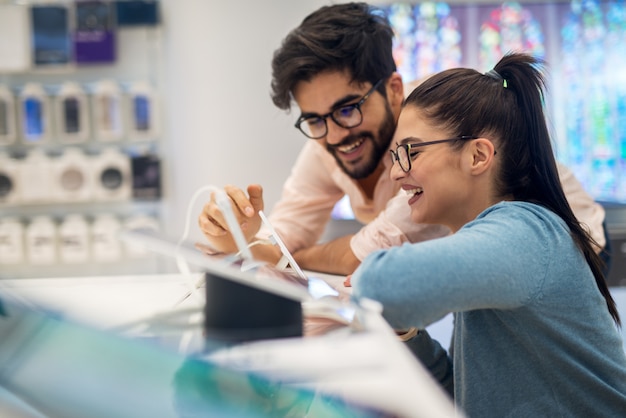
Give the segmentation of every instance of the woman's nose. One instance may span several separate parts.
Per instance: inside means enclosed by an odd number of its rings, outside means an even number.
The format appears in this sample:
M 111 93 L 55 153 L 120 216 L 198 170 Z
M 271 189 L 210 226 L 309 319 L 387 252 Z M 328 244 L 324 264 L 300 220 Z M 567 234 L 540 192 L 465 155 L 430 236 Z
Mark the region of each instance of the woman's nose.
M 407 173 L 404 172 L 401 168 L 399 163 L 394 158 L 393 160 L 393 164 L 390 171 L 390 178 L 393 180 L 397 181 L 402 179 L 406 177 Z

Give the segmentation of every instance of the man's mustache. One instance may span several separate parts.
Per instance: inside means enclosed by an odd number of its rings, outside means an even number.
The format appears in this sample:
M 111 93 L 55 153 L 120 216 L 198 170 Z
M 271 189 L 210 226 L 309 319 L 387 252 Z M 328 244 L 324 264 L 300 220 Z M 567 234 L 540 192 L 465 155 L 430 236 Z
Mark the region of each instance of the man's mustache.
M 349 145 L 361 139 L 373 139 L 372 134 L 368 132 L 364 132 L 354 135 L 350 135 L 337 144 L 327 144 L 327 149 L 330 151 L 334 151 L 338 148 Z

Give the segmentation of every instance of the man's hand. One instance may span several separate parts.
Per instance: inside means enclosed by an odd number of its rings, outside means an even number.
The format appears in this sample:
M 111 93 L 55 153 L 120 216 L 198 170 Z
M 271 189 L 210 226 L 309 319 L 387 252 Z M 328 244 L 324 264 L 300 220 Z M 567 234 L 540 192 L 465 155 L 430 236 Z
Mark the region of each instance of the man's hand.
M 225 186 L 224 190 L 230 199 L 234 215 L 235 215 L 245 237 L 247 242 L 251 242 L 258 232 L 261 226 L 261 221 L 258 211 L 264 209 L 263 192 L 261 185 L 253 184 L 247 187 L 248 196 L 241 188 L 230 185 Z M 199 217 L 199 226 L 213 248 L 225 253 L 236 253 L 238 250 L 224 216 L 215 199 L 214 193 L 210 200 L 204 207 Z

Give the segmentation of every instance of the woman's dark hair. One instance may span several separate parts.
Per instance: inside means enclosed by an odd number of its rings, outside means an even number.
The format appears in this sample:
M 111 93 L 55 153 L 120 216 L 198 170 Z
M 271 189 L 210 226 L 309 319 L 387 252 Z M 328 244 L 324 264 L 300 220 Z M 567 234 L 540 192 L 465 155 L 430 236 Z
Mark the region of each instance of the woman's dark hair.
M 393 31 L 384 13 L 379 9 L 365 3 L 348 3 L 322 7 L 305 18 L 300 25 L 289 33 L 278 50 L 274 54 L 272 62 L 272 100 L 277 107 L 286 110 L 290 109 L 293 89 L 298 82 L 311 80 L 315 76 L 324 71 L 348 71 L 354 81 L 375 83 L 393 73 L 397 69 L 392 54 Z M 384 93 L 384 86 L 379 90 Z
M 567 201 L 560 182 L 543 108 L 543 93 L 546 87 L 545 77 L 541 71 L 545 64 L 542 60 L 523 53 L 511 53 L 504 56 L 496 65 L 493 70 L 483 74 L 471 69 L 452 69 L 433 75 L 418 86 L 407 98 L 404 106 L 415 106 L 425 113 L 428 118 L 454 135 L 470 135 L 490 138 L 496 147 L 501 161 L 496 187 L 499 194 L 512 196 L 515 200 L 531 202 L 546 207 L 562 218 L 570 229 L 571 236 L 584 255 L 592 271 L 599 289 L 606 301 L 609 311 L 616 323 L 620 324 L 619 315 L 602 271 L 603 262 L 594 249 L 595 242 L 586 228 L 579 223 Z M 463 147 L 463 140 L 454 145 Z

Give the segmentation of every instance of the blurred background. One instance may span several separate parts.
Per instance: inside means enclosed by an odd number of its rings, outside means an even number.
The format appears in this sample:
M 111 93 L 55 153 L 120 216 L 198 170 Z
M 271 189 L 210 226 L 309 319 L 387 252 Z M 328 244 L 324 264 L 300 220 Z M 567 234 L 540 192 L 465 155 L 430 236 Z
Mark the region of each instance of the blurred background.
M 279 198 L 281 186 L 306 139 L 292 127 L 299 112 L 286 113 L 274 107 L 270 98 L 271 58 L 284 36 L 312 11 L 331 2 L 318 0 L 270 0 L 254 2 L 201 0 L 109 1 L 0 1 L 0 274 L 0 278 L 51 277 L 172 271 L 172 264 L 116 241 L 116 231 L 123 227 L 152 228 L 176 240 L 189 227 L 191 240 L 203 240 L 197 228 L 197 216 L 209 193 L 195 193 L 204 186 L 263 184 L 268 211 Z M 626 4 L 621 0 L 557 1 L 539 0 L 502 3 L 497 1 L 394 2 L 371 1 L 387 13 L 396 31 L 395 55 L 405 82 L 451 67 L 468 66 L 485 72 L 507 51 L 521 49 L 546 58 L 551 73 L 546 104 L 558 159 L 570 167 L 591 194 L 605 206 L 614 255 L 610 282 L 614 287 L 626 283 L 626 76 L 622 69 L 626 58 Z M 358 227 L 344 205 L 338 205 L 328 235 Z

